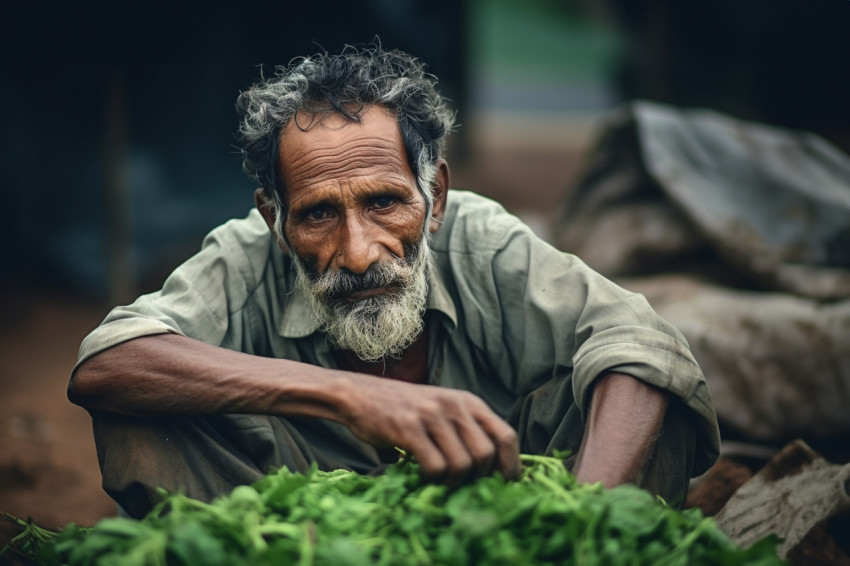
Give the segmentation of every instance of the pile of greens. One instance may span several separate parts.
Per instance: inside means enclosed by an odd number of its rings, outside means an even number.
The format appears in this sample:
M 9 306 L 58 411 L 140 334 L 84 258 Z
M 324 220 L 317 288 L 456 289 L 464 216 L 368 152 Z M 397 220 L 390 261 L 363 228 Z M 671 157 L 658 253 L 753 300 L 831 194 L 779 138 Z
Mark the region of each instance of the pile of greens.
M 773 540 L 766 539 L 747 549 L 739 548 L 696 508 L 682 512 L 671 508 L 647 492 L 628 485 L 604 491 L 599 485 L 578 485 L 559 458 L 523 455 L 524 471 L 519 481 L 508 482 L 496 475 L 453 489 L 421 481 L 416 463 L 404 459 L 379 476 L 366 476 L 347 471 L 293 473 L 284 468 L 270 474 L 251 486 L 238 486 L 230 495 L 205 503 L 177 494 L 165 494 L 162 502 L 143 519 L 107 518 L 88 528 L 72 524 L 57 533 L 20 520 L 25 530 L 10 543 L 42 564 L 56 565 L 277 564 L 320 565 L 414 565 L 427 564 L 466 565 L 596 564 L 615 565 L 781 564 Z

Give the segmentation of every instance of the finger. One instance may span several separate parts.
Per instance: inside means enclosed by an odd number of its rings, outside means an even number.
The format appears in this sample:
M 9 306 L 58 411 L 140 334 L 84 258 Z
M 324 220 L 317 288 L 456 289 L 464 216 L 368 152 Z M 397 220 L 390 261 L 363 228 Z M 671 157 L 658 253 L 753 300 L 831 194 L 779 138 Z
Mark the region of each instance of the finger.
M 443 477 L 447 468 L 447 461 L 442 452 L 424 429 L 418 431 L 415 438 L 400 445 L 401 448 L 409 452 L 419 465 L 421 474 L 424 479 L 434 481 L 441 480 Z
M 445 460 L 445 466 L 442 472 L 442 478 L 437 478 L 435 473 L 434 479 L 439 479 L 448 486 L 453 487 L 459 485 L 469 476 L 474 464 L 472 456 L 453 423 L 445 418 L 431 423 L 429 432 L 433 441 L 437 446 Z
M 487 435 L 494 446 L 494 471 L 500 471 L 507 479 L 514 479 L 519 477 L 522 467 L 519 455 L 519 444 L 516 431 L 501 418 L 491 410 L 485 402 L 477 397 L 473 396 L 470 407 L 473 414 L 479 426 Z
M 519 445 L 516 431 L 496 415 L 492 414 L 480 416 L 478 421 L 482 428 L 489 436 L 495 446 L 495 470 L 499 471 L 508 479 L 514 479 L 520 476 L 521 464 L 519 456 Z
M 466 447 L 466 448 L 472 459 L 472 471 L 476 477 L 480 477 L 488 475 L 492 473 L 496 455 L 496 448 L 495 444 L 488 434 L 482 428 L 478 421 L 471 417 L 464 419 L 456 425 L 459 434 Z

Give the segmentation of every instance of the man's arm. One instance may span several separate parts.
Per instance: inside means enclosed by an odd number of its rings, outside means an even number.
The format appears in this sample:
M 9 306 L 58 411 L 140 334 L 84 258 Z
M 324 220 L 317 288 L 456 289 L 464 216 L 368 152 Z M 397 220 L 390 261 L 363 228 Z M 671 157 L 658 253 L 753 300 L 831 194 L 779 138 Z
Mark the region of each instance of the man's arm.
M 624 374 L 608 373 L 602 375 L 594 385 L 585 431 L 574 469 L 577 480 L 583 483 L 601 482 L 606 488 L 637 481 L 660 431 L 668 401 L 666 392 Z
M 363 440 L 377 446 L 396 446 L 410 452 L 420 464 L 424 475 L 453 484 L 472 474 L 481 475 L 497 470 L 510 478 L 518 475 L 520 466 L 516 433 L 477 397 L 467 392 L 323 368 L 294 361 L 254 356 L 229 350 L 178 335 L 162 334 L 133 339 L 103 351 L 81 364 L 72 377 L 67 394 L 71 401 L 89 410 L 141 416 L 241 413 L 318 417 L 343 423 Z

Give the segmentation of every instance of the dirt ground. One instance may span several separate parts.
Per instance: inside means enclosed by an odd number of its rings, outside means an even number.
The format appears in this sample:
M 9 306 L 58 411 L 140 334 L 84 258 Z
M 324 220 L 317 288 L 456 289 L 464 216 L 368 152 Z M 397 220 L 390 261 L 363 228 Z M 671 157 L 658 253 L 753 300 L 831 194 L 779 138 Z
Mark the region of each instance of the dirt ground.
M 21 518 L 31 517 L 36 523 L 49 528 L 59 528 L 71 522 L 88 525 L 116 512 L 116 506 L 100 487 L 100 476 L 87 412 L 66 400 L 65 388 L 81 340 L 104 316 L 106 309 L 80 299 L 38 289 L 20 281 L 4 293 L 2 325 L 0 329 L 0 358 L 2 365 L 0 376 L 0 510 Z M 5 543 L 11 531 L 5 523 L 0 529 L 0 546 Z

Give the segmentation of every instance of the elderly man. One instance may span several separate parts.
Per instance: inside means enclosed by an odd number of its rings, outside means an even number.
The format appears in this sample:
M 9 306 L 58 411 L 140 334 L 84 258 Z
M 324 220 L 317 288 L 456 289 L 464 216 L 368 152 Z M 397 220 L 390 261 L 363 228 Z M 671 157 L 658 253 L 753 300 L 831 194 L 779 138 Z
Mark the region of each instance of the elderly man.
M 255 193 L 256 209 L 243 219 L 230 221 L 209 233 L 200 252 L 174 271 L 161 290 L 115 310 L 84 341 L 69 386 L 69 399 L 91 411 L 105 490 L 131 515 L 142 516 L 156 500 L 157 486 L 207 500 L 282 465 L 303 471 L 315 461 L 321 469 L 345 468 L 368 472 L 393 459 L 396 446 L 414 456 L 426 477 L 452 484 L 497 471 L 511 478 L 519 472 L 519 452 L 573 451 L 570 463 L 579 480 L 612 486 L 633 481 L 681 505 L 691 475 L 707 469 L 719 451 L 717 425 L 705 382 L 680 333 L 653 313 L 641 296 L 628 293 L 590 270 L 578 258 L 556 251 L 495 203 L 469 192 L 449 191 L 449 168 L 441 153 L 454 120 L 421 64 L 408 55 L 372 47 L 301 59 L 239 96 L 245 171 L 262 186 Z

